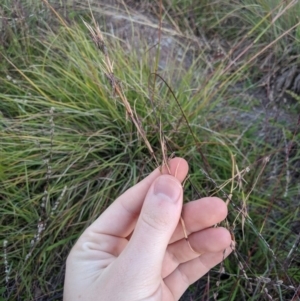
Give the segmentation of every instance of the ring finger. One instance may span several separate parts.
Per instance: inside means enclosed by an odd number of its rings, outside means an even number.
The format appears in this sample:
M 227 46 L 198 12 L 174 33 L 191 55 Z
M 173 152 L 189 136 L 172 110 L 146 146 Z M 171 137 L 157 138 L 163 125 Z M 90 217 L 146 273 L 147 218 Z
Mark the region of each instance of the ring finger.
M 224 228 L 220 227 L 221 228 L 211 228 L 196 232 L 192 234 L 188 237 L 188 241 L 184 239 L 179 240 L 169 245 L 166 251 L 163 263 L 162 274 L 162 278 L 164 278 L 171 274 L 179 265 L 186 262 L 196 258 L 205 253 L 214 253 L 219 252 L 225 249 L 230 245 L 231 241 L 231 236 L 228 230 Z

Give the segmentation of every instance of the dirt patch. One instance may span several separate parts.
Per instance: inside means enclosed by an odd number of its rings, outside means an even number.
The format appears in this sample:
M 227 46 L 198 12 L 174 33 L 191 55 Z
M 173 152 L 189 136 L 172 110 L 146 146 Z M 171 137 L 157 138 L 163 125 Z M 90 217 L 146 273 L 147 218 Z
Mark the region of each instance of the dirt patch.
M 154 66 L 158 48 L 159 46 L 160 52 L 158 66 L 160 70 L 169 70 L 174 68 L 178 71 L 183 72 L 189 69 L 197 55 L 205 46 L 201 40 L 195 37 L 186 37 L 176 28 L 169 23 L 163 21 L 161 25 L 159 19 L 149 13 L 137 11 L 129 7 L 123 9 L 118 6 L 107 6 L 104 2 L 102 7 L 100 2 L 97 10 L 98 14 L 97 18 L 104 32 L 109 35 L 116 37 L 121 40 L 124 46 L 124 51 L 128 53 L 133 52 L 140 58 L 147 56 L 149 66 Z

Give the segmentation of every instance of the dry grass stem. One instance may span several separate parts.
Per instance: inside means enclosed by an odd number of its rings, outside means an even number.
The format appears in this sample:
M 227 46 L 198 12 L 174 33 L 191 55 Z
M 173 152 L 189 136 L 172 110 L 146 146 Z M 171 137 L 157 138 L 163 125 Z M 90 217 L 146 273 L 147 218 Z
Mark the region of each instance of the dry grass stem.
M 126 110 L 126 113 L 129 117 L 139 133 L 143 140 L 150 153 L 151 157 L 155 160 L 157 166 L 161 166 L 160 165 L 154 152 L 153 149 L 146 136 L 146 134 L 142 126 L 136 113 L 132 109 L 117 79 L 115 78 L 113 68 L 113 63 L 109 57 L 107 48 L 104 41 L 103 36 L 98 25 L 93 18 L 94 24 L 94 28 L 84 21 L 84 25 L 89 29 L 92 39 L 97 47 L 104 55 L 104 64 L 106 68 L 106 75 L 109 80 L 113 90 L 113 92 L 117 94 L 120 98 Z M 167 162 L 163 162 L 167 165 L 168 166 Z
M 5 277 L 5 281 L 7 285 L 9 281 L 9 276 L 10 270 L 8 261 L 7 256 L 7 247 L 8 241 L 6 240 L 4 240 L 3 243 L 4 263 Z
M 160 120 L 160 141 L 162 152 L 163 161 L 162 164 L 159 164 L 158 160 L 148 139 L 140 121 L 140 119 L 136 112 L 137 111 L 133 111 L 117 79 L 115 78 L 113 68 L 113 63 L 110 58 L 108 52 L 107 48 L 104 41 L 103 35 L 99 27 L 94 18 L 93 17 L 94 28 L 84 21 L 84 25 L 86 26 L 90 33 L 94 42 L 97 47 L 104 55 L 104 64 L 106 68 L 106 75 L 109 80 L 113 90 L 120 98 L 126 110 L 126 113 L 129 117 L 139 133 L 143 140 L 150 153 L 151 157 L 155 160 L 157 166 L 160 166 L 160 170 L 164 165 L 170 175 L 171 173 L 169 166 L 169 159 L 167 155 L 167 151 L 166 142 L 164 137 L 162 133 L 162 124 Z M 186 230 L 185 224 L 183 219 L 181 216 L 180 220 L 183 230 L 185 238 L 191 250 L 196 253 L 191 246 L 188 240 L 188 236 Z

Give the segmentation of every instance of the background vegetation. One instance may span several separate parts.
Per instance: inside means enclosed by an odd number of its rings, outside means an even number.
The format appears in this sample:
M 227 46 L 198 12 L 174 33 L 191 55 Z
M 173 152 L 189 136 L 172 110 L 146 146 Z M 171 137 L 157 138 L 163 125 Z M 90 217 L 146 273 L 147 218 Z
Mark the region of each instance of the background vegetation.
M 186 201 L 208 195 L 218 195 L 229 202 L 229 216 L 224 225 L 231 230 L 237 242 L 236 250 L 231 257 L 190 288 L 181 300 L 300 300 L 300 261 L 299 248 L 300 234 L 299 203 L 300 195 L 299 174 L 300 162 L 299 137 L 300 89 L 298 76 L 299 20 L 300 4 L 296 1 L 251 0 L 231 1 L 164 0 L 161 5 L 149 2 L 129 1 L 113 1 L 109 4 L 91 2 L 91 10 L 102 26 L 107 41 L 109 53 L 115 64 L 115 75 L 144 129 L 158 159 L 162 161 L 161 135 L 165 136 L 168 155 L 182 156 L 190 163 L 190 175 L 185 187 Z M 1 57 L 0 74 L 0 194 L 1 204 L 0 213 L 1 269 L 0 300 L 62 300 L 65 259 L 70 249 L 82 231 L 120 194 L 155 168 L 156 164 L 134 126 L 127 117 L 124 105 L 111 88 L 102 55 L 96 48 L 82 20 L 91 22 L 91 13 L 87 4 L 49 1 L 62 20 L 43 1 L 17 0 L 3 0 L 0 6 Z M 165 70 L 159 68 L 159 47 L 153 60 L 150 52 L 125 49 L 123 40 L 112 35 L 102 17 L 114 8 L 123 13 L 136 10 L 148 16 L 160 18 L 171 27 L 176 38 L 190 41 L 183 55 L 193 60 L 188 69 L 169 60 Z M 162 75 L 164 80 L 152 76 L 155 70 Z M 169 83 L 177 99 L 176 101 L 165 82 Z M 195 50 L 191 56 L 188 51 L 192 44 Z

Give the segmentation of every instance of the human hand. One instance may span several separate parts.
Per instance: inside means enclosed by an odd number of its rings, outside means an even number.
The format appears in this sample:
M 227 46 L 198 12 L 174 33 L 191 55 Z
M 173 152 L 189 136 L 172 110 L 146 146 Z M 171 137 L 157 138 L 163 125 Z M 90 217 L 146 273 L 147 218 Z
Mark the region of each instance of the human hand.
M 169 161 L 170 176 L 166 168 L 154 170 L 149 176 L 128 190 L 115 201 L 80 237 L 69 254 L 67 261 L 64 289 L 64 301 L 88 300 L 115 301 L 163 300 L 168 301 L 178 300 L 187 288 L 191 284 L 201 277 L 231 253 L 231 235 L 225 228 L 210 228 L 215 224 L 223 220 L 227 215 L 227 207 L 223 201 L 215 197 L 208 197 L 185 204 L 182 209 L 183 195 L 181 183 L 187 175 L 188 165 L 184 159 L 175 158 Z M 181 210 L 188 237 L 189 245 L 185 238 L 182 226 L 180 222 Z

